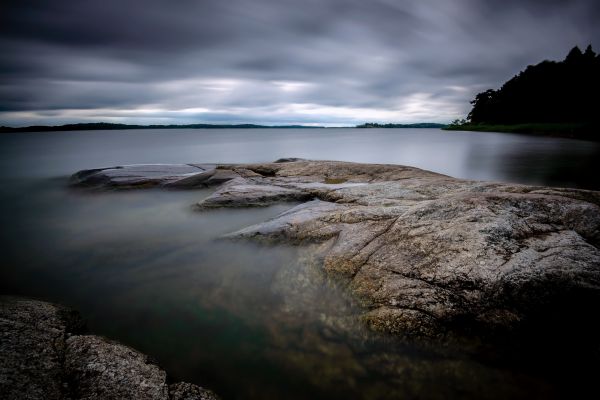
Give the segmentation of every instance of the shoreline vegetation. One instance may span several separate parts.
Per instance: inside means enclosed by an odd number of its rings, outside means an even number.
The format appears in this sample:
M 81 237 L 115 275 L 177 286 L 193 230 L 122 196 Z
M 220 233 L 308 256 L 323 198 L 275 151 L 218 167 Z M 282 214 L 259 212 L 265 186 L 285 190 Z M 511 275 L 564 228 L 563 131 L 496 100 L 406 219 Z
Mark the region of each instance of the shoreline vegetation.
M 562 61 L 543 61 L 535 65 L 531 65 L 503 84 L 500 89 L 489 89 L 476 95 L 471 102 L 473 106 L 466 119 L 456 120 L 443 129 L 448 130 L 506 132 L 556 136 L 599 141 L 600 124 L 597 120 L 597 95 L 600 91 L 600 54 L 596 54 L 590 44 L 583 53 L 576 45 Z
M 552 137 L 558 137 L 587 140 L 596 141 L 600 141 L 600 136 L 597 134 L 600 130 L 600 124 L 568 123 L 533 123 L 511 124 L 497 124 L 471 123 L 462 119 L 462 121 L 454 122 L 440 129 L 447 131 L 462 131 L 485 132 L 514 133 Z
M 383 124 L 370 122 L 358 125 L 354 128 L 386 128 L 399 129 L 412 128 L 423 129 L 421 128 L 438 129 L 443 128 L 447 126 L 447 124 L 431 123 L 425 123 L 403 124 L 397 124 L 391 123 Z

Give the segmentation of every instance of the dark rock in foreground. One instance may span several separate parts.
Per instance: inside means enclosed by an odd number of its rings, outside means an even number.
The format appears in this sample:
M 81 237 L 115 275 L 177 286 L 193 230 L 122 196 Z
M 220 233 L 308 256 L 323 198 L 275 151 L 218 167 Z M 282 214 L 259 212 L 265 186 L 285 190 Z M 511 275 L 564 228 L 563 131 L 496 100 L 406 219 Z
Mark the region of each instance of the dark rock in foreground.
M 210 400 L 218 398 L 211 392 L 188 383 L 167 384 L 167 374 L 145 355 L 124 345 L 97 336 L 81 334 L 83 324 L 77 313 L 63 307 L 39 301 L 10 297 L 0 297 L 0 391 L 2 399 L 113 399 Z
M 374 329 L 402 335 L 436 337 L 451 331 L 470 331 L 505 332 L 526 326 L 545 324 L 551 330 L 588 332 L 594 323 L 589 317 L 600 303 L 600 192 L 462 180 L 406 166 L 284 159 L 274 163 L 238 165 L 223 165 L 182 178 L 185 187 L 206 186 L 211 176 L 220 176 L 221 186 L 197 208 L 263 206 L 282 201 L 305 202 L 273 219 L 235 232 L 227 237 L 299 244 L 318 243 L 305 248 L 320 260 L 326 273 L 344 281 L 365 307 L 364 321 Z M 88 172 L 76 173 L 80 184 L 87 185 Z M 121 177 L 108 176 L 108 187 Z M 147 182 L 156 182 L 161 177 L 148 176 Z M 165 186 L 178 183 L 168 178 Z M 135 182 L 143 184 L 144 179 L 137 176 Z

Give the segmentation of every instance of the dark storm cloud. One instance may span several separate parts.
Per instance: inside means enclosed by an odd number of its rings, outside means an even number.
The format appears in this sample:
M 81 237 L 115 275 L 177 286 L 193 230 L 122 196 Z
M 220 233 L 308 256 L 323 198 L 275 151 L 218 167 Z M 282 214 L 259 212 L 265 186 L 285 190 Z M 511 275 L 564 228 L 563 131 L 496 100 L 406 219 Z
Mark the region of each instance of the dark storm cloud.
M 477 91 L 498 85 L 530 63 L 563 57 L 572 45 L 600 44 L 600 7 L 595 0 L 562 1 L 558 0 L 415 0 L 405 1 L 383 0 L 231 0 L 127 1 L 57 0 L 37 1 L 3 1 L 0 11 L 0 123 L 13 124 L 71 122 L 81 120 L 113 120 L 137 122 L 303 122 L 349 124 L 366 120 L 393 121 L 447 121 L 468 112 L 468 101 Z

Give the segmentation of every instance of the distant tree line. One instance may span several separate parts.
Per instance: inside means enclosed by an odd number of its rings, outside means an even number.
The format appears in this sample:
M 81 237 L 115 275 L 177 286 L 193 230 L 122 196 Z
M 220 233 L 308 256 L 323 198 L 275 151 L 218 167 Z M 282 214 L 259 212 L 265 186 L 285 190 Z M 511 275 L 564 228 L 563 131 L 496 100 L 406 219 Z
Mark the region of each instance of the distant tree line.
M 573 123 L 586 124 L 594 122 L 599 118 L 600 74 L 600 58 L 589 45 L 583 53 L 576 45 L 562 62 L 544 61 L 536 65 L 530 66 L 508 81 L 498 90 L 489 89 L 476 95 L 472 102 L 473 108 L 467 117 L 468 121 L 454 121 L 455 126 L 466 123 L 477 124 Z
M 0 126 L 0 133 L 21 132 L 39 132 L 62 131 L 100 130 L 123 130 L 146 129 L 271 129 L 278 128 L 276 129 L 291 128 L 295 129 L 302 128 L 320 128 L 316 126 L 292 125 L 270 126 L 251 124 L 206 124 L 168 125 L 138 125 L 107 123 L 80 123 L 76 124 L 69 124 L 57 126 L 40 126 L 12 127 Z
M 356 128 L 441 128 L 446 126 L 446 124 L 430 123 L 425 123 L 403 124 L 395 124 L 391 123 L 383 124 L 370 122 L 358 125 L 357 124 Z

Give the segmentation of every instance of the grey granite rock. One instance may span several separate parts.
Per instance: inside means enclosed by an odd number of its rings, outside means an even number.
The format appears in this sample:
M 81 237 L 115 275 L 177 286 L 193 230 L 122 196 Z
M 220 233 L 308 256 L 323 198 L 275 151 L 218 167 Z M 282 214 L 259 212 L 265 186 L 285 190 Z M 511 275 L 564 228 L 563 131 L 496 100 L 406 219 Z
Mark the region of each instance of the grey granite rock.
M 173 185 L 178 181 L 188 179 L 196 175 L 212 170 L 215 167 L 210 165 L 190 164 L 173 165 L 167 164 L 144 164 L 140 165 L 129 165 L 98 169 L 84 170 L 78 172 L 71 177 L 70 182 L 72 186 L 100 188 L 116 188 L 120 189 L 141 188 L 153 187 L 165 185 Z M 180 185 L 189 187 L 194 182 L 193 180 L 189 183 Z
M 238 166 L 261 174 L 242 184 L 232 181 L 204 201 L 214 206 L 240 206 L 251 201 L 267 187 L 281 187 L 296 192 L 294 200 L 302 200 L 302 193 L 315 200 L 300 205 L 269 221 L 245 228 L 226 237 L 301 244 L 318 242 L 324 245 L 306 247 L 312 252 L 318 251 L 325 272 L 347 282 L 349 288 L 365 306 L 364 320 L 371 328 L 401 335 L 439 336 L 456 329 L 482 329 L 500 332 L 517 328 L 533 319 L 555 313 L 556 320 L 569 317 L 569 310 L 592 309 L 600 303 L 600 193 L 589 191 L 461 180 L 409 167 L 332 162 L 297 161 L 293 162 Z M 587 323 L 571 317 L 569 323 Z
M 217 400 L 218 398 L 214 393 L 208 390 L 189 383 L 182 382 L 178 383 L 169 385 L 169 400 Z
M 261 184 L 257 184 L 253 181 L 240 177 L 231 180 L 222 186 L 213 194 L 198 204 L 198 209 L 205 209 L 225 207 L 260 207 L 269 205 L 277 202 L 310 200 L 311 194 L 299 189 L 293 189 L 275 185 Z
M 282 201 L 306 202 L 271 220 L 241 230 L 226 237 L 298 244 L 320 243 L 320 246 L 305 246 L 312 258 L 320 258 L 325 273 L 347 283 L 348 288 L 365 307 L 363 319 L 371 328 L 401 335 L 439 336 L 456 329 L 481 329 L 501 332 L 525 326 L 535 319 L 543 318 L 582 327 L 590 320 L 584 316 L 600 303 L 600 192 L 462 180 L 406 166 L 283 159 L 275 163 L 215 166 L 230 178 L 210 196 L 199 203 L 198 208 L 263 206 Z
M 0 391 L 2 399 L 62 399 L 65 392 L 63 384 L 65 377 L 62 367 L 66 345 L 65 341 L 67 330 L 77 330 L 82 325 L 76 321 L 78 317 L 64 308 L 32 300 L 7 297 L 0 297 Z
M 81 336 L 77 335 L 69 337 L 66 341 L 65 372 L 69 378 L 71 391 L 76 398 L 92 400 L 133 398 L 138 399 L 168 399 L 168 388 L 166 382 L 166 373 L 150 360 L 147 356 L 127 347 L 100 337 L 87 335 Z
M 0 391 L 3 399 L 103 399 L 217 399 L 211 392 L 189 383 L 167 385 L 167 374 L 144 354 L 121 344 L 94 335 L 80 335 L 83 324 L 77 313 L 63 307 L 40 301 L 3 296 L 0 300 Z
M 212 168 L 200 173 L 181 178 L 165 184 L 166 187 L 181 188 L 189 188 L 206 187 L 218 185 L 239 177 L 240 175 L 230 170 L 224 169 L 218 169 Z

